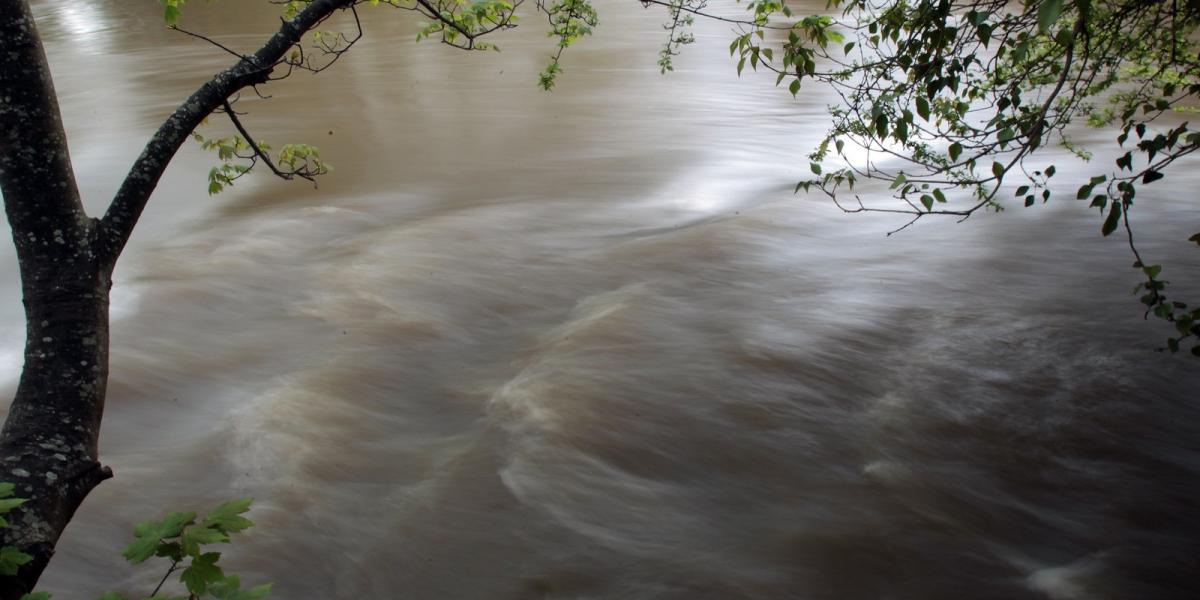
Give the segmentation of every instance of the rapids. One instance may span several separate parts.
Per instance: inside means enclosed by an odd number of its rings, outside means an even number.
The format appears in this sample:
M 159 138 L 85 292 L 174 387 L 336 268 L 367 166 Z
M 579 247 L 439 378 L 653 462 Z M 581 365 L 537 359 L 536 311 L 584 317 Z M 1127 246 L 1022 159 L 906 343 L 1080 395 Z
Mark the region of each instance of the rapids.
M 40 585 L 63 599 L 92 598 L 109 589 L 148 594 L 161 569 L 125 565 L 119 554 L 137 521 L 253 495 L 255 526 L 222 559 L 247 582 L 275 581 L 277 598 L 533 599 L 1180 599 L 1200 596 L 1200 374 L 1195 360 L 1154 353 L 1168 332 L 1141 318 L 1127 247 L 1099 236 L 1100 216 L 1066 197 L 1094 172 L 1064 158 L 1059 164 L 1062 201 L 954 222 L 927 219 L 895 236 L 896 218 L 843 214 L 820 197 L 791 194 L 833 97 L 815 87 L 794 100 L 765 76 L 735 76 L 725 25 L 704 23 L 669 77 L 654 68 L 664 15 L 629 1 L 606 1 L 597 35 L 567 52 L 558 89 L 548 95 L 534 86 L 550 45 L 536 19 L 496 40 L 503 52 L 469 54 L 414 40 L 415 22 L 396 11 L 370 11 L 365 41 L 330 71 L 270 85 L 271 99 L 243 98 L 244 122 L 265 140 L 315 143 L 337 170 L 314 188 L 256 173 L 215 198 L 205 195 L 205 174 L 214 161 L 191 144 L 181 152 L 152 201 L 115 276 L 110 390 L 101 453 L 117 474 L 88 497 Z M 124 0 L 35 1 L 87 206 L 100 213 L 145 140 L 175 105 L 229 59 L 212 47 L 162 27 L 158 4 Z M 1184 240 L 1196 230 L 1195 168 L 1142 189 L 1135 217 L 1146 252 L 1180 280 L 1200 281 L 1200 252 Z M 277 6 L 245 1 L 188 5 L 183 24 L 236 48 L 254 48 L 277 23 Z M 0 381 L 10 396 L 20 365 L 23 323 L 12 247 L 4 243 L 0 258 Z M 206 130 L 229 133 L 216 116 Z

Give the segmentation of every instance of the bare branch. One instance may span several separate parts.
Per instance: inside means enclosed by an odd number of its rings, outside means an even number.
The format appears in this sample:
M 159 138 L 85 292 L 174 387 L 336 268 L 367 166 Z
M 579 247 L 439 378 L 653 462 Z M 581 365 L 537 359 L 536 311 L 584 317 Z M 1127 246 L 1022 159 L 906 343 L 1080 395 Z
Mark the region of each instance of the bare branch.
M 313 0 L 293 20 L 283 22 L 279 30 L 255 53 L 240 59 L 233 65 L 207 81 L 174 111 L 154 135 L 132 167 L 101 221 L 100 240 L 108 264 L 113 264 L 128 240 L 136 223 L 168 164 L 192 131 L 210 114 L 240 89 L 265 83 L 288 50 L 297 44 L 302 36 L 338 10 L 350 8 L 358 0 Z
M 206 42 L 239 59 L 248 60 L 248 57 L 237 52 L 209 37 L 181 28 L 176 25 L 170 25 L 168 28 L 172 30 L 177 31 Z

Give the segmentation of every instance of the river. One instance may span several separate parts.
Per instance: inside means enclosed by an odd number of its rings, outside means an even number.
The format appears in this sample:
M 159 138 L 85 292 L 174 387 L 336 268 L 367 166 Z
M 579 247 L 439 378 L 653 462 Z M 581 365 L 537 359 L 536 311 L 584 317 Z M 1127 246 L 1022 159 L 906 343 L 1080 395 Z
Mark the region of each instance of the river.
M 101 456 L 117 475 L 90 496 L 67 531 L 40 587 L 63 599 L 92 598 L 109 589 L 148 594 L 162 569 L 124 564 L 119 555 L 137 521 L 253 495 L 255 526 L 222 559 L 248 583 L 274 581 L 277 598 L 532 599 L 1183 599 L 1200 595 L 1200 374 L 1195 359 L 1156 353 L 1168 330 L 1141 318 L 1127 247 L 1099 236 L 1100 216 L 1066 197 L 1095 170 L 1065 160 L 1059 167 L 1064 200 L 955 222 L 927 219 L 891 238 L 894 216 L 843 214 L 820 197 L 792 194 L 833 96 L 807 87 L 795 101 L 766 75 L 738 77 L 727 53 L 728 27 L 708 22 L 665 78 L 655 68 L 664 15 L 633 2 L 604 1 L 597 35 L 566 52 L 559 87 L 547 95 L 534 85 L 551 46 L 537 18 L 497 39 L 503 52 L 468 54 L 415 38 L 412 16 L 381 8 L 366 13 L 367 38 L 333 69 L 267 86 L 271 99 L 243 98 L 244 122 L 264 140 L 315 143 L 337 170 L 314 187 L 255 174 L 216 197 L 207 197 L 205 174 L 215 159 L 189 144 L 170 168 L 119 266 L 114 287 L 111 377 Z M 174 106 L 229 59 L 220 50 L 162 27 L 160 5 L 148 0 L 35 1 L 86 205 L 99 214 L 145 141 Z M 1195 161 L 1140 192 L 1136 217 L 1145 252 L 1181 282 L 1178 293 L 1200 300 L 1200 251 L 1184 240 L 1197 230 Z M 277 6 L 234 1 L 187 4 L 183 24 L 237 49 L 253 49 L 277 24 Z M 12 248 L 0 249 L 0 381 L 10 397 L 20 365 L 23 320 Z M 205 131 L 226 136 L 230 128 L 215 116 Z

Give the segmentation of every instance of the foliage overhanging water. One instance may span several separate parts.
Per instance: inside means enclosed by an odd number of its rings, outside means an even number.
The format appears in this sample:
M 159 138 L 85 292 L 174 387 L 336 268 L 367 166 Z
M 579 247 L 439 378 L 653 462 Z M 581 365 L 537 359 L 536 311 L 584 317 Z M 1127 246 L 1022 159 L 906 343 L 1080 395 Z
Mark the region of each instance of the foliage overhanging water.
M 813 88 L 794 100 L 767 79 L 737 80 L 724 52 L 729 32 L 711 23 L 665 79 L 653 70 L 662 15 L 631 2 L 605 3 L 598 35 L 570 51 L 557 91 L 546 95 L 533 85 L 549 46 L 534 22 L 498 40 L 504 52 L 470 55 L 412 41 L 415 24 L 393 11 L 371 16 L 365 41 L 332 70 L 270 86 L 271 100 L 243 99 L 244 121 L 268 141 L 315 143 L 337 168 L 316 190 L 255 175 L 212 200 L 203 194 L 210 158 L 188 147 L 169 172 L 117 273 L 111 375 L 102 453 L 118 476 L 93 493 L 68 530 L 41 587 L 64 598 L 90 598 L 109 588 L 148 593 L 158 572 L 124 566 L 118 554 L 134 522 L 172 508 L 209 506 L 219 499 L 252 494 L 258 526 L 230 552 L 229 566 L 253 581 L 274 580 L 279 598 L 1189 598 L 1199 585 L 1200 381 L 1193 361 L 1154 354 L 1162 325 L 1144 322 L 1129 291 L 1139 279 L 1119 241 L 1100 239 L 1096 214 L 1066 200 L 958 223 L 927 221 L 888 239 L 894 218 L 844 215 L 818 198 L 791 195 L 831 99 Z M 170 109 L 229 58 L 211 47 L 163 29 L 153 2 L 36 2 L 89 212 L 99 213 L 142 144 Z M 1136 214 L 1146 251 L 1181 274 L 1200 271 L 1196 249 L 1187 247 L 1197 176 L 1180 174 L 1144 190 Z M 276 23 L 275 6 L 248 2 L 190 6 L 185 24 L 240 49 L 255 46 Z M 20 368 L 22 321 L 12 250 L 4 248 L 1 357 L 9 393 Z M 1062 186 L 1091 176 L 1060 164 Z

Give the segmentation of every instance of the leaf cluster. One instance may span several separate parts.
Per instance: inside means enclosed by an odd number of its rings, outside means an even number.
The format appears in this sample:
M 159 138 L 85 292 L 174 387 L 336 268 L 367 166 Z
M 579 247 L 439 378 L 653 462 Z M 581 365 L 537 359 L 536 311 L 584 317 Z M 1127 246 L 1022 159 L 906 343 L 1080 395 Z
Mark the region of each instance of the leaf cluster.
M 319 148 L 313 145 L 296 143 L 283 145 L 276 153 L 268 142 L 235 135 L 228 137 L 208 137 L 197 131 L 192 134 L 202 150 L 214 152 L 220 163 L 209 170 L 208 177 L 208 194 L 213 195 L 219 193 L 252 170 L 261 160 L 278 176 L 285 179 L 296 177 L 313 180 L 318 176 L 332 172 L 333 166 L 321 159 Z
M 132 564 L 139 564 L 152 557 L 164 557 L 171 562 L 166 574 L 146 600 L 195 600 L 206 597 L 218 600 L 261 600 L 269 595 L 272 585 L 266 584 L 243 589 L 238 575 L 225 575 L 218 563 L 220 552 L 204 552 L 204 546 L 229 542 L 231 535 L 248 529 L 254 523 L 244 516 L 249 510 L 253 501 L 250 497 L 221 503 L 206 516 L 199 517 L 193 512 L 172 512 L 160 520 L 140 523 L 135 526 L 134 539 L 121 554 Z M 0 547 L 0 575 L 16 575 L 20 566 L 29 562 L 33 558 L 11 546 Z M 25 503 L 27 499 L 14 497 L 14 484 L 0 481 L 0 515 L 6 514 Z M 177 572 L 187 594 L 183 595 L 161 595 L 161 590 L 170 575 Z M 23 594 L 20 600 L 50 600 L 52 595 L 44 591 Z M 106 592 L 98 600 L 127 600 L 125 596 L 114 592 Z M 0 527 L 9 527 L 9 522 L 0 516 Z
M 0 575 L 9 576 L 16 575 L 21 566 L 31 561 L 33 557 L 11 546 L 0 547 Z M 14 496 L 15 485 L 7 482 L 0 482 L 0 527 L 8 527 L 9 523 L 4 516 L 27 501 L 27 499 Z
M 730 49 L 740 75 L 746 68 L 771 71 L 794 97 L 811 81 L 833 88 L 840 101 L 829 108 L 833 125 L 809 157 L 813 178 L 798 183 L 797 191 L 821 190 L 846 212 L 890 212 L 909 217 L 902 230 L 926 215 L 949 215 L 964 219 L 981 210 L 1003 210 L 1001 191 L 1012 191 L 1025 207 L 1052 199 L 1055 165 L 1032 165 L 1029 160 L 1041 149 L 1057 143 L 1085 161 L 1092 155 L 1069 138 L 1068 126 L 1077 121 L 1119 128 L 1115 144 L 1126 149 L 1111 170 L 1099 170 L 1075 195 L 1102 211 L 1100 231 L 1106 236 L 1123 229 L 1141 275 L 1147 314 L 1172 322 L 1179 334 L 1168 341 L 1167 350 L 1177 351 L 1184 339 L 1200 336 L 1200 314 L 1183 302 L 1166 300 L 1158 270 L 1148 271 L 1134 241 L 1130 217 L 1138 187 L 1159 181 L 1174 162 L 1200 148 L 1200 134 L 1186 124 L 1159 126 L 1162 116 L 1196 111 L 1200 92 L 1200 3 L 1159 0 L 910 0 L 827 0 L 828 14 L 797 16 L 786 0 L 749 0 Z M 843 202 L 862 179 L 884 180 L 899 205 L 890 209 Z M 680 12 L 726 21 L 731 19 L 704 12 L 704 3 L 690 0 L 649 0 L 667 8 L 673 26 Z M 677 52 L 679 37 L 673 33 L 662 53 L 669 59 Z
M 556 40 L 556 52 L 551 56 L 551 60 L 546 69 L 539 74 L 539 87 L 547 91 L 553 88 L 562 69 L 560 63 L 563 51 L 583 38 L 592 34 L 599 21 L 598 15 L 590 0 L 555 0 L 549 4 L 539 0 L 538 5 L 539 9 L 544 12 L 551 27 L 548 36 Z
M 212 510 L 207 516 L 199 517 L 193 512 L 172 512 L 160 520 L 140 523 L 134 528 L 135 540 L 121 553 L 131 564 L 138 564 L 154 557 L 167 558 L 171 563 L 166 576 L 177 572 L 189 595 L 183 598 L 198 598 L 206 596 L 222 600 L 254 600 L 265 597 L 270 591 L 270 583 L 242 591 L 240 580 L 235 574 L 227 576 L 217 564 L 221 553 L 204 551 L 204 546 L 229 542 L 231 534 L 243 531 L 254 524 L 243 516 L 250 508 L 253 499 L 244 498 L 223 503 Z M 110 592 L 100 600 L 123 600 L 122 596 Z M 150 598 L 160 598 L 157 588 Z

